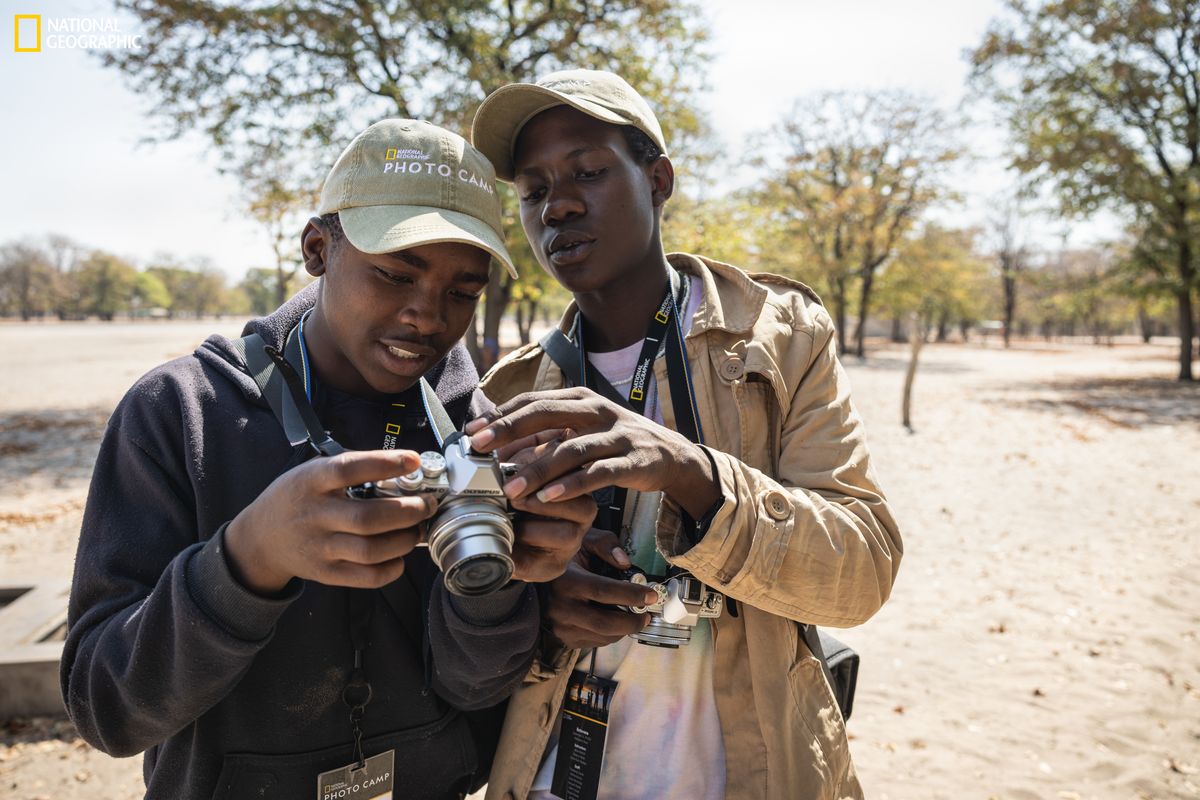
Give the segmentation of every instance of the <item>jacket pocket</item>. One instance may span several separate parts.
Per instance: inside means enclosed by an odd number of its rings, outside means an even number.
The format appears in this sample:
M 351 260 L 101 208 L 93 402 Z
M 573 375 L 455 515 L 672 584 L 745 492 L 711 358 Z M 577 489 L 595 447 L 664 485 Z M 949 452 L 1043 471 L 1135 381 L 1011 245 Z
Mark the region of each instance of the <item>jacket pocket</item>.
M 468 792 L 476 767 L 476 759 L 468 723 L 460 713 L 452 709 L 439 719 L 420 727 L 374 736 L 363 741 L 363 750 L 367 757 L 395 749 L 394 797 L 415 800 L 439 800 L 462 797 Z M 304 800 L 317 797 L 317 778 L 320 773 L 347 765 L 354 759 L 352 744 L 347 744 L 301 753 L 276 754 L 232 753 L 225 756 L 213 800 Z
M 828 773 L 823 776 L 826 785 L 835 788 L 840 786 L 850 770 L 850 759 L 848 739 L 843 719 L 832 690 L 825 679 L 820 662 L 809 650 L 794 625 L 796 641 L 796 658 L 788 673 L 789 689 L 801 721 L 823 752 Z M 833 792 L 830 796 L 842 796 Z
M 745 380 L 734 385 L 739 421 L 739 440 L 736 452 L 740 454 L 740 460 L 752 467 L 774 474 L 778 455 L 778 447 L 772 387 L 764 378 L 756 373 L 748 373 Z

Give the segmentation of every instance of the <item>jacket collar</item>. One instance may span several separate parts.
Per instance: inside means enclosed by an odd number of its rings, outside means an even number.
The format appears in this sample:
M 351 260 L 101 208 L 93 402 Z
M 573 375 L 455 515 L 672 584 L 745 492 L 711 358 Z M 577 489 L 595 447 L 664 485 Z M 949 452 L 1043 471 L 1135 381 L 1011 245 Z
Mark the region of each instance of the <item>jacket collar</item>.
M 720 330 L 732 333 L 748 332 L 760 316 L 768 295 L 768 290 L 757 284 L 744 272 L 727 264 L 687 253 L 672 253 L 667 255 L 668 263 L 680 273 L 699 276 L 703 287 L 701 303 L 692 321 L 692 325 L 687 339 L 710 330 Z M 559 329 L 565 334 L 569 333 L 578 312 L 577 304 L 572 300 L 559 322 Z

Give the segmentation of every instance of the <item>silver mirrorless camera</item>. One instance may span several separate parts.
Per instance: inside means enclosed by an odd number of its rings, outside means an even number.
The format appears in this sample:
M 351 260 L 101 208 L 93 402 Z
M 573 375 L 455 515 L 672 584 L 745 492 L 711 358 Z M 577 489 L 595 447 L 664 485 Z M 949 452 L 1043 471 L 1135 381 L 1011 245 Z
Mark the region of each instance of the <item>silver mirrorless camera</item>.
M 427 451 L 420 454 L 420 468 L 407 475 L 348 488 L 347 493 L 356 498 L 396 497 L 428 493 L 436 498 L 439 508 L 427 522 L 427 544 L 433 561 L 442 572 L 446 588 L 457 595 L 473 596 L 491 593 L 507 584 L 513 572 L 512 548 L 514 540 L 512 513 L 502 489 L 504 483 L 518 468 L 513 464 L 501 463 L 494 454 L 478 454 L 471 449 L 469 438 L 460 434 L 449 439 L 441 452 Z
M 645 573 L 635 568 L 623 572 L 620 576 L 636 584 L 647 586 L 659 596 L 656 602 L 646 606 L 622 607 L 634 613 L 649 613 L 651 617 L 649 624 L 640 632 L 632 635 L 634 639 L 644 644 L 661 647 L 677 648 L 690 642 L 692 629 L 703 619 L 713 619 L 722 615 L 724 596 L 706 586 L 690 574 L 684 573 L 658 581 L 651 580 Z

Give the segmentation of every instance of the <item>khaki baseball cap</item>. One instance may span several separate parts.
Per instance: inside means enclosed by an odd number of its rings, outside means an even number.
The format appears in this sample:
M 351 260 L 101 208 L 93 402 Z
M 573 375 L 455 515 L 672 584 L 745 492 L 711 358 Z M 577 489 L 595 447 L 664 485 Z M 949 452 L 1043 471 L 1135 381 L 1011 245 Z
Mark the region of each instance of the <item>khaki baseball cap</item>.
M 649 105 L 624 79 L 608 71 L 578 69 L 550 73 L 534 83 L 519 83 L 503 86 L 486 98 L 477 111 L 472 124 L 472 142 L 495 165 L 497 176 L 502 180 L 511 182 L 514 177 L 513 155 L 517 138 L 521 130 L 534 116 L 550 108 L 565 104 L 605 122 L 618 125 L 630 125 L 642 131 L 666 154 L 667 150 L 661 127 Z
M 346 238 L 364 253 L 385 254 L 424 244 L 459 242 L 477 246 L 504 264 L 512 278 L 518 277 L 512 260 L 505 247 L 501 222 L 501 203 L 496 190 L 494 169 L 487 159 L 459 135 L 420 120 L 389 119 L 373 124 L 355 138 L 335 162 L 323 185 L 318 213 L 322 215 L 337 212 Z

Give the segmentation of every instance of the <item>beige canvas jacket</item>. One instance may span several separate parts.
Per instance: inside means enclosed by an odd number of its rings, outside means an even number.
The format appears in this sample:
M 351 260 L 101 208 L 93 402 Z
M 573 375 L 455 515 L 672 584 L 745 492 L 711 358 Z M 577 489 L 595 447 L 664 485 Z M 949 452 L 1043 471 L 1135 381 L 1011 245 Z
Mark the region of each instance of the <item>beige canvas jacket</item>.
M 701 277 L 704 296 L 686 339 L 703 434 L 718 467 L 723 502 L 702 541 L 690 548 L 681 531 L 677 506 L 664 500 L 657 531 L 657 546 L 666 559 L 739 602 L 739 616 L 726 613 L 714 622 L 714 689 L 724 742 L 728 800 L 813 800 L 863 796 L 851 760 L 843 721 L 819 663 L 803 641 L 798 622 L 835 627 L 856 626 L 871 617 L 889 596 L 902 553 L 900 533 L 871 469 L 862 423 L 850 400 L 848 380 L 836 357 L 832 320 L 810 289 L 791 280 L 767 274 L 750 275 L 734 267 L 691 255 L 673 253 L 668 260 L 678 270 Z M 536 773 L 557 715 L 577 651 L 545 655 L 512 698 L 488 787 L 488 800 L 525 798 Z M 523 391 L 563 388 L 563 374 L 535 343 L 513 353 L 486 375 L 481 388 L 498 405 Z M 666 425 L 675 427 L 663 358 L 654 368 Z M 565 333 L 576 312 L 572 305 L 560 323 Z M 664 736 L 687 736 L 686 731 L 661 731 Z

